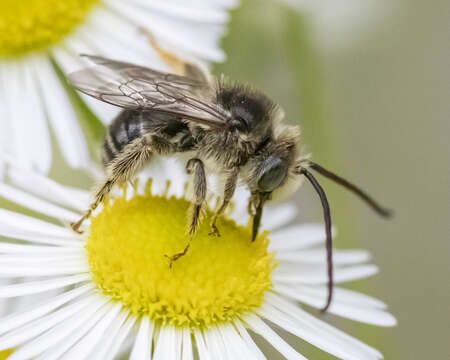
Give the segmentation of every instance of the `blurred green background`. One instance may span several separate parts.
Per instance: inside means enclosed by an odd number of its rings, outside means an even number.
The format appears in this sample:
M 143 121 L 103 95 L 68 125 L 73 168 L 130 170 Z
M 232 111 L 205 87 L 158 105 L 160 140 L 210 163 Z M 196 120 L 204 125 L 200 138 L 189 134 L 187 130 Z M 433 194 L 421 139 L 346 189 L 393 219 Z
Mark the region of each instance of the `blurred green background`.
M 381 350 L 387 359 L 448 359 L 450 355 L 447 345 L 450 334 L 450 288 L 449 284 L 450 226 L 450 150 L 449 146 L 450 44 L 450 7 L 448 1 L 432 1 L 401 0 L 370 2 L 345 1 L 339 2 L 290 0 L 298 5 L 296 10 L 277 1 L 245 0 L 240 8 L 234 12 L 229 33 L 223 42 L 229 61 L 216 67 L 215 73 L 224 73 L 235 79 L 247 81 L 269 94 L 284 107 L 289 122 L 302 124 L 303 142 L 316 161 L 361 185 L 384 204 L 396 210 L 395 218 L 390 221 L 380 219 L 355 197 L 328 181 L 322 180 L 329 194 L 334 221 L 339 231 L 336 247 L 367 247 L 373 254 L 375 263 L 380 266 L 380 272 L 375 278 L 351 286 L 385 300 L 400 323 L 397 327 L 384 329 L 340 320 L 330 315 L 324 317 Z M 320 205 L 311 188 L 306 185 L 294 196 L 301 211 L 297 221 L 322 221 Z M 292 338 L 292 342 L 310 359 L 328 359 L 332 357 Z M 282 359 L 274 352 L 271 359 Z

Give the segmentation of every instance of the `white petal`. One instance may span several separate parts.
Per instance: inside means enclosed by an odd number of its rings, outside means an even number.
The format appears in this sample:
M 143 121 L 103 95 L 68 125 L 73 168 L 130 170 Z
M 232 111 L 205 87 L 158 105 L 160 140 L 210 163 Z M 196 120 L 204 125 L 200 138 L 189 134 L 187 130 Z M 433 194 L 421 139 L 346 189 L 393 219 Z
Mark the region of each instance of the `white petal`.
M 93 351 L 95 347 L 100 342 L 106 331 L 112 322 L 117 320 L 120 315 L 119 313 L 122 307 L 122 303 L 115 303 L 111 309 L 107 313 L 81 340 L 64 355 L 63 359 L 76 359 L 81 360 L 88 359 Z
M 62 154 L 71 167 L 77 168 L 86 167 L 89 161 L 88 147 L 86 143 L 75 112 L 69 99 L 49 60 L 42 58 L 36 65 L 36 73 L 39 77 L 40 85 L 43 90 L 42 94 L 46 107 L 50 122 L 59 143 Z
M 340 303 L 362 308 L 372 308 L 383 309 L 387 308 L 386 304 L 379 300 L 364 294 L 346 289 L 342 288 L 334 287 L 333 298 L 333 302 Z M 301 301 L 297 296 L 305 295 L 314 298 L 323 302 L 323 306 L 318 306 L 321 307 L 325 306 L 326 298 L 328 294 L 328 290 L 326 286 L 309 286 L 301 285 L 293 287 L 280 284 L 274 284 L 274 290 L 279 293 L 294 299 Z
M 274 272 L 272 276 L 274 281 L 291 284 L 324 284 L 328 282 L 328 277 L 324 269 L 314 269 L 309 271 L 305 270 L 296 272 L 288 271 L 281 272 L 278 267 Z M 334 273 L 334 283 L 338 283 L 350 281 L 365 278 L 373 275 L 378 272 L 378 268 L 374 265 L 362 265 L 360 266 L 355 266 L 343 268 L 335 268 Z
M 230 356 L 227 352 L 227 350 L 224 345 L 223 341 L 219 333 L 212 327 L 203 331 L 206 347 L 210 354 L 214 354 L 214 359 L 221 360 L 231 360 Z
M 8 264 L 0 264 L 0 277 L 11 277 L 34 276 L 43 276 L 60 275 L 79 274 L 86 273 L 90 271 L 88 263 L 86 259 L 81 260 L 83 261 L 72 261 L 65 263 L 51 263 L 44 267 L 38 263 L 33 265 L 24 265 L 18 264 L 14 265 Z
M 93 353 L 90 356 L 90 358 L 95 359 L 106 359 L 109 355 L 110 349 L 115 341 L 121 327 L 129 315 L 129 311 L 123 309 L 112 322 L 107 330 L 102 337 L 101 346 L 97 346 Z
M 181 21 L 186 20 L 207 23 L 225 23 L 228 19 L 228 14 L 224 11 L 220 11 L 219 9 L 215 8 L 210 9 L 205 6 L 196 8 L 192 5 L 180 4 L 176 5 L 172 3 L 168 3 L 160 0 L 150 2 L 143 0 L 131 0 L 130 2 L 140 5 L 140 9 L 162 14 L 164 16 L 172 16 L 180 19 Z
M 50 255 L 56 254 L 63 255 L 80 255 L 84 254 L 82 248 L 78 247 L 70 247 L 50 246 L 32 245 L 16 244 L 12 243 L 0 242 L 0 254 L 30 254 L 39 255 L 43 254 Z
M 194 334 L 195 340 L 199 357 L 199 360 L 215 360 L 214 355 L 210 354 L 206 347 L 205 342 L 202 331 L 196 329 L 195 328 L 193 332 Z
M 140 325 L 139 329 L 129 360 L 145 360 L 149 359 L 152 351 L 152 339 L 154 327 L 154 323 L 150 321 L 149 316 L 145 316 L 140 319 Z
M 239 319 L 235 319 L 234 324 L 244 342 L 245 342 L 248 349 L 252 352 L 256 359 L 261 360 L 263 360 L 267 358 L 265 356 L 248 333 L 247 329 L 245 327 Z
M 8 175 L 15 187 L 19 187 L 25 190 L 31 194 L 34 194 L 41 198 L 63 206 L 72 208 L 81 212 L 85 211 L 89 203 L 88 192 L 84 192 L 84 197 L 81 193 L 81 188 L 78 193 L 73 193 L 68 187 L 61 185 L 46 177 L 38 174 L 34 172 L 17 167 L 14 159 L 10 157 L 5 157 L 5 154 L 0 154 L 0 156 L 10 167 Z
M 228 324 L 217 326 L 217 330 L 221 337 L 223 342 L 226 349 L 229 354 L 229 359 L 235 359 L 242 358 L 250 360 L 256 360 L 257 358 L 250 350 L 240 336 L 236 329 L 234 329 L 232 325 Z
M 28 232 L 38 235 L 45 235 L 51 237 L 60 237 L 66 239 L 76 239 L 74 232 L 62 227 L 31 217 L 27 216 L 3 209 L 0 209 L 0 234 L 3 234 L 2 229 L 18 229 L 19 231 Z M 67 240 L 65 241 L 69 242 L 71 241 Z M 5 234 L 4 234 L 6 236 L 10 236 Z
M 197 24 L 186 24 L 178 21 L 160 17 L 149 12 L 145 12 L 127 3 L 120 2 L 116 0 L 108 0 L 108 6 L 134 21 L 138 25 L 147 29 L 157 38 L 159 43 L 168 44 L 187 52 L 208 60 L 217 61 L 223 61 L 225 57 L 223 52 L 217 46 L 217 40 L 223 31 L 221 27 L 215 26 L 211 26 L 206 30 L 204 26 Z M 191 40 L 196 38 L 196 42 Z
M 335 338 L 347 347 L 353 347 L 355 352 L 357 351 L 363 354 L 363 358 L 366 357 L 378 359 L 382 358 L 381 353 L 375 349 L 367 345 L 347 334 L 321 320 L 320 320 L 288 301 L 272 293 L 268 293 L 264 301 L 266 301 L 274 306 L 279 310 L 294 318 L 301 323 L 305 323 L 309 326 L 320 332 L 322 332 L 324 337 Z
M 172 326 L 165 327 L 161 327 L 159 330 L 159 335 L 157 341 L 155 341 L 155 349 L 152 360 L 161 360 L 172 359 L 176 360 L 180 359 L 181 353 L 181 339 L 182 335 L 181 330 L 176 329 Z
M 84 308 L 88 306 L 91 300 L 88 296 L 82 299 L 69 305 L 65 306 L 60 309 L 41 318 L 37 319 L 1 336 L 0 337 L 0 349 L 3 350 L 14 347 L 43 333 L 57 324 L 61 323 L 74 314 L 76 314 Z
M 111 348 L 109 349 L 108 356 L 105 358 L 109 360 L 115 359 L 115 358 L 119 351 L 122 345 L 136 321 L 137 317 L 133 315 L 131 315 L 125 322 L 121 327 L 113 343 Z
M 346 346 L 337 339 L 328 336 L 324 336 L 324 334 L 305 322 L 301 323 L 297 323 L 274 307 L 268 304 L 264 304 L 258 312 L 261 316 L 269 320 L 276 325 L 321 349 L 339 358 L 351 360 L 374 359 L 368 356 L 364 357 L 351 346 Z
M 186 328 L 182 328 L 182 353 L 181 360 L 192 360 L 194 359 L 193 354 L 191 337 L 191 333 L 190 329 Z
M 269 250 L 274 251 L 286 251 L 303 249 L 325 242 L 325 229 L 323 225 L 319 224 L 302 224 L 298 225 L 289 226 L 277 231 L 272 232 L 269 237 L 271 241 L 269 246 Z
M 0 196 L 25 207 L 35 211 L 41 214 L 49 216 L 64 221 L 73 222 L 79 219 L 80 215 L 35 197 L 8 185 L 0 183 Z
M 296 351 L 278 335 L 266 324 L 257 316 L 253 314 L 244 317 L 243 319 L 250 327 L 253 331 L 260 335 L 269 343 L 283 355 L 286 359 L 290 360 L 294 360 L 298 359 L 303 360 L 307 359 Z
M 50 348 L 67 337 L 79 327 L 94 316 L 97 312 L 107 301 L 105 298 L 101 298 L 96 294 L 92 294 L 86 297 L 86 307 L 80 311 L 77 311 L 74 315 L 45 332 L 33 340 L 19 347 L 10 358 L 12 360 L 24 360 L 33 358 Z
M 28 129 L 28 122 L 33 120 L 26 115 L 26 108 L 29 104 L 23 105 L 22 98 L 24 75 L 24 69 L 23 62 L 6 62 L 1 65 L 5 69 L 3 72 L 4 83 L 7 84 L 7 91 L 4 92 L 7 117 L 10 127 L 8 145 L 7 152 L 14 156 L 19 166 L 30 169 L 32 168 L 31 159 L 29 155 L 33 151 L 31 138 L 33 134 Z
M 268 206 L 264 209 L 263 216 L 261 221 L 261 225 L 263 229 L 273 230 L 281 227 L 287 224 L 294 219 L 295 219 L 297 212 L 295 205 L 288 203 L 287 204 L 272 206 Z
M 77 328 L 74 332 L 70 333 L 70 335 L 65 337 L 52 347 L 48 349 L 38 357 L 34 360 L 52 360 L 61 359 L 61 355 L 65 354 L 71 348 L 91 330 L 97 325 L 99 321 L 107 315 L 113 308 L 114 305 L 111 301 L 93 313 L 93 315 L 83 322 L 81 326 Z M 79 359 L 75 357 L 74 359 Z
M 29 309 L 21 310 L 16 313 L 14 313 L 0 319 L 0 334 L 4 333 L 39 318 L 70 301 L 93 289 L 94 285 L 89 283 L 55 297 L 45 302 L 30 307 Z
M 312 250 L 288 251 L 278 251 L 276 256 L 277 260 L 284 261 L 304 263 L 317 264 L 324 263 L 326 260 L 326 249 L 310 249 Z M 363 250 L 333 250 L 333 263 L 337 265 L 347 265 L 364 263 L 370 260 L 370 252 Z
M 51 163 L 51 143 L 48 131 L 46 118 L 43 105 L 39 95 L 41 91 L 34 72 L 34 57 L 29 57 L 25 63 L 25 77 L 23 86 L 22 101 L 24 101 L 23 107 L 27 114 L 23 121 L 28 121 L 28 127 L 27 131 L 31 135 L 30 144 L 35 150 L 29 153 L 34 168 L 43 173 L 47 173 L 49 171 Z
M 75 284 L 86 281 L 90 279 L 90 274 L 79 274 L 81 275 L 76 275 L 59 278 L 55 278 L 55 279 L 21 283 L 17 284 L 4 285 L 0 286 L 0 298 L 7 298 L 39 293 Z

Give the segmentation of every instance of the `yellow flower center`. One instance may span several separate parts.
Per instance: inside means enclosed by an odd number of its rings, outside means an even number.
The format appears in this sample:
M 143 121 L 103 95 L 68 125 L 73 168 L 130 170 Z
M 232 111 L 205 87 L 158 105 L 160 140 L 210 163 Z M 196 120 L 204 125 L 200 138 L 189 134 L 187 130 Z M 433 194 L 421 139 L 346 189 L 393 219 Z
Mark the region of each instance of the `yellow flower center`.
M 222 218 L 218 222 L 221 237 L 214 237 L 209 235 L 212 212 L 208 209 L 186 255 L 174 262 L 171 269 L 166 255 L 172 255 L 183 250 L 189 240 L 186 234 L 187 215 L 190 204 L 186 199 L 151 195 L 149 182 L 145 195 L 134 194 L 131 199 L 119 198 L 105 205 L 103 209 L 92 221 L 86 247 L 93 279 L 104 293 L 121 302 L 135 315 L 149 315 L 152 320 L 176 326 L 206 327 L 213 324 L 226 322 L 261 306 L 264 295 L 271 287 L 271 273 L 275 266 L 272 254 L 267 252 L 268 240 L 265 232 L 252 244 L 249 227 L 238 226 L 234 221 Z
M 13 350 L 11 349 L 7 349 L 9 350 L 0 351 L 0 360 L 6 360 L 13 352 Z
M 45 48 L 52 44 L 56 43 L 69 33 L 84 20 L 94 4 L 98 3 L 100 0 L 0 0 L 0 56 L 8 56 L 21 55 L 27 52 Z

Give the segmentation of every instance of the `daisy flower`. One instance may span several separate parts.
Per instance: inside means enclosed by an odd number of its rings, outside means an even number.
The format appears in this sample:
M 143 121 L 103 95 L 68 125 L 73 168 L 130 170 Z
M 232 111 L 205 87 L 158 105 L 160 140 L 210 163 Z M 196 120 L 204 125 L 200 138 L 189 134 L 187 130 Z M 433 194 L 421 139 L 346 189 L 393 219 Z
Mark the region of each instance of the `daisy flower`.
M 0 243 L 0 277 L 12 282 L 0 287 L 0 298 L 32 298 L 53 290 L 52 295 L 0 319 L 0 350 L 15 349 L 8 360 L 31 359 L 114 359 L 120 356 L 131 359 L 195 359 L 207 360 L 266 359 L 265 355 L 253 340 L 257 333 L 287 359 L 305 359 L 274 330 L 281 328 L 341 359 L 379 359 L 383 356 L 376 350 L 321 320 L 304 309 L 302 303 L 320 309 L 326 303 L 326 264 L 323 246 L 325 236 L 322 224 L 287 225 L 295 216 L 295 208 L 289 204 L 267 207 L 262 223 L 263 233 L 252 243 L 246 208 L 247 191 L 239 187 L 229 214 L 218 221 L 222 237 L 209 237 L 209 222 L 212 212 L 208 210 L 187 254 L 175 262 L 171 269 L 165 255 L 180 251 L 187 242 L 185 232 L 189 193 L 188 179 L 175 159 L 169 158 L 162 162 L 156 162 L 139 176 L 139 181 L 125 189 L 117 189 L 86 224 L 84 235 L 73 232 L 68 224 L 78 219 L 89 203 L 89 192 L 57 183 L 44 176 L 8 163 L 7 182 L 0 184 L 1 196 L 40 215 L 41 219 L 4 209 L 0 209 L 0 235 L 7 239 Z M 329 312 L 353 320 L 381 326 L 392 326 L 397 322 L 380 300 L 337 286 Z M 367 263 L 370 255 L 364 250 L 346 250 L 334 252 L 335 280 L 337 284 L 370 276 L 377 272 L 377 267 Z M 215 196 L 210 196 L 209 207 L 214 208 Z M 218 187 L 210 178 L 211 188 Z
M 55 135 L 64 159 L 74 168 L 88 168 L 90 163 L 86 144 L 74 109 L 61 81 L 61 76 L 84 66 L 78 54 L 83 53 L 100 55 L 141 64 L 163 70 L 167 70 L 141 30 L 148 31 L 162 47 L 168 47 L 170 51 L 203 61 L 223 61 L 225 56 L 218 46 L 219 37 L 223 34 L 228 17 L 227 9 L 235 4 L 235 0 L 193 0 L 188 2 L 177 0 L 170 1 L 156 0 L 1 0 L 0 5 L 0 125 L 2 129 L 0 136 L 0 150 L 14 156 L 21 166 L 46 173 L 51 165 L 51 133 Z M 106 122 L 110 120 L 115 110 L 83 98 L 96 116 Z

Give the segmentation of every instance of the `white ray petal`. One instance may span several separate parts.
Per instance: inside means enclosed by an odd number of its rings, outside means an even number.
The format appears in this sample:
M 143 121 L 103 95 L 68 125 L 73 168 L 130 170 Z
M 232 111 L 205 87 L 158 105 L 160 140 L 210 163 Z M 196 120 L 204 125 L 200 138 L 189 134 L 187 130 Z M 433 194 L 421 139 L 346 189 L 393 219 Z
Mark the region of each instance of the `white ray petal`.
M 118 334 L 123 324 L 129 315 L 129 311 L 125 310 L 121 310 L 120 312 L 110 325 L 108 329 L 107 329 L 102 337 L 101 342 L 101 346 L 97 346 L 90 356 L 90 358 L 95 359 L 105 359 L 109 356 L 110 350 L 116 340 Z
M 159 335 L 157 341 L 155 341 L 155 349 L 152 360 L 160 360 L 171 359 L 176 360 L 180 359 L 181 353 L 181 337 L 182 335 L 180 330 L 176 329 L 172 326 L 165 327 L 161 327 L 159 330 Z
M 284 312 L 298 321 L 307 323 L 310 326 L 319 331 L 323 332 L 324 336 L 337 337 L 342 343 L 353 347 L 362 353 L 367 354 L 367 356 L 379 359 L 383 357 L 379 351 L 373 348 L 340 330 L 313 316 L 292 303 L 273 293 L 268 293 L 264 301 L 266 301 L 274 306 L 279 310 Z
M 177 17 L 181 21 L 189 21 L 218 24 L 224 23 L 228 20 L 228 16 L 227 12 L 219 10 L 218 8 L 199 7 L 195 8 L 191 4 L 185 5 L 169 3 L 159 0 L 148 2 L 144 0 L 132 0 L 129 2 L 137 4 L 143 11 L 159 13 L 165 16 Z
M 275 282 L 278 282 L 290 284 L 324 284 L 328 282 L 328 277 L 324 269 L 315 269 L 303 271 L 296 273 L 291 271 L 285 272 L 277 271 L 280 269 L 275 269 L 272 277 Z M 354 266 L 343 268 L 335 268 L 334 273 L 334 283 L 339 283 L 356 280 L 372 276 L 378 272 L 378 268 L 374 265 L 363 265 L 359 266 Z
M 262 360 L 266 359 L 265 355 L 262 352 L 258 346 L 257 346 L 245 327 L 239 319 L 235 319 L 234 324 L 244 342 L 246 343 L 247 347 L 251 350 L 257 360 Z
M 46 235 L 52 237 L 60 237 L 66 239 L 76 239 L 74 232 L 66 228 L 52 224 L 48 222 L 37 219 L 36 218 L 24 215 L 4 209 L 0 209 L 0 235 L 2 232 L 2 228 L 11 229 L 19 229 L 24 232 L 28 232 L 35 233 L 38 235 Z
M 300 354 L 295 350 L 278 335 L 262 320 L 257 316 L 253 314 L 244 317 L 243 319 L 250 327 L 254 332 L 262 336 L 269 344 L 280 352 L 286 359 L 291 360 L 306 360 L 306 358 Z
M 4 92 L 7 115 L 7 119 L 11 126 L 9 135 L 10 139 L 8 149 L 3 149 L 14 156 L 19 166 L 26 168 L 31 169 L 32 165 L 29 153 L 34 151 L 31 147 L 33 134 L 28 129 L 28 122 L 33 120 L 26 116 L 26 107 L 31 105 L 23 102 L 22 97 L 24 77 L 24 67 L 23 62 L 19 61 L 15 62 L 6 62 L 1 66 L 5 69 L 3 72 L 4 82 L 8 87 L 8 91 Z
M 76 275 L 59 278 L 55 278 L 55 279 L 21 283 L 17 284 L 4 285 L 0 286 L 0 298 L 7 298 L 27 295 L 39 293 L 75 284 L 86 281 L 90 279 L 90 274 L 79 274 L 81 275 Z
M 0 242 L 0 254 L 29 254 L 38 255 L 45 254 L 51 255 L 55 254 L 62 255 L 84 255 L 84 250 L 79 247 L 70 247 L 50 246 L 32 245 L 16 244 L 12 243 Z
M 65 354 L 71 348 L 76 344 L 93 328 L 97 325 L 100 320 L 106 316 L 112 309 L 114 305 L 111 301 L 93 313 L 93 315 L 83 322 L 82 325 L 69 335 L 65 337 L 61 340 L 55 345 L 48 349 L 35 359 L 33 360 L 51 360 L 62 359 L 61 355 Z M 71 359 L 79 359 L 75 357 Z
M 286 251 L 303 249 L 325 242 L 325 229 L 323 225 L 319 224 L 301 224 L 286 227 L 281 230 L 273 231 L 270 235 L 271 242 L 269 246 L 269 251 Z M 336 232 L 332 231 L 335 237 Z
M 0 196 L 25 207 L 35 211 L 41 214 L 45 215 L 65 221 L 72 222 L 78 220 L 80 215 L 71 211 L 65 209 L 35 197 L 8 185 L 0 183 Z
M 40 244 L 55 245 L 55 247 L 59 247 L 62 249 L 72 249 L 76 250 L 81 248 L 85 245 L 85 241 L 81 239 L 75 239 L 71 240 L 63 238 L 46 235 L 37 235 L 35 233 L 28 231 L 23 231 L 0 224 L 0 235 L 4 237 L 18 240 L 32 242 Z
M 231 360 L 223 343 L 223 341 L 219 334 L 212 327 L 203 331 L 206 347 L 210 354 L 214 354 L 214 359 L 221 360 Z
M 23 106 L 27 113 L 26 117 L 29 126 L 27 130 L 32 136 L 30 145 L 35 149 L 29 153 L 33 165 L 33 168 L 42 173 L 46 173 L 49 171 L 51 163 L 51 143 L 48 131 L 46 117 L 44 110 L 44 107 L 39 96 L 40 92 L 40 88 L 35 76 L 34 69 L 34 57 L 30 57 L 24 64 L 24 75 L 25 77 L 23 87 L 22 100 L 27 104 Z
M 244 358 L 250 360 L 255 360 L 256 358 L 247 347 L 245 343 L 237 331 L 229 324 L 222 325 L 218 325 L 217 329 L 221 336 L 223 342 L 226 346 L 227 351 L 230 353 L 229 356 L 230 359 Z
M 33 266 L 37 264 L 41 266 L 48 266 L 61 265 L 61 263 L 67 264 L 68 263 L 73 263 L 82 261 L 86 258 L 85 254 L 80 251 L 78 254 L 49 254 L 17 255 L 0 255 L 0 265 L 7 265 L 16 266 L 25 265 L 23 266 L 31 265 Z
M 367 308 L 386 309 L 387 305 L 383 302 L 377 299 L 361 293 L 342 288 L 334 287 L 333 294 L 333 302 L 340 303 L 362 308 Z M 326 286 L 308 286 L 302 285 L 293 287 L 280 284 L 274 284 L 274 291 L 299 301 L 303 301 L 298 296 L 304 295 L 322 302 L 323 303 L 321 307 L 325 306 L 326 298 L 328 294 L 328 290 Z
M 21 310 L 16 313 L 14 313 L 0 319 L 0 334 L 7 332 L 41 317 L 56 309 L 61 306 L 93 289 L 95 285 L 89 283 L 55 297 L 50 300 L 40 303 L 36 305 L 34 304 L 27 309 Z
M 295 219 L 297 213 L 297 209 L 294 204 L 287 203 L 287 204 L 272 206 L 265 206 L 261 222 L 261 226 L 263 229 L 274 230 L 283 226 L 287 224 L 291 221 Z
M 224 53 L 216 45 L 217 39 L 223 31 L 222 27 L 218 26 L 210 26 L 206 30 L 204 26 L 197 24 L 186 24 L 178 21 L 160 17 L 155 14 L 149 13 L 144 13 L 139 9 L 129 4 L 114 0 L 108 0 L 108 6 L 118 13 L 125 17 L 133 20 L 138 25 L 147 29 L 157 38 L 159 43 L 168 44 L 187 52 L 208 60 L 217 61 L 223 61 L 225 57 Z M 192 39 L 198 39 L 194 43 Z
M 85 308 L 72 316 L 68 319 L 52 328 L 31 341 L 21 346 L 10 356 L 10 360 L 25 360 L 34 358 L 40 354 L 71 335 L 76 329 L 97 314 L 100 308 L 106 304 L 107 299 L 101 297 L 97 294 L 92 294 L 87 297 L 88 303 Z
M 66 306 L 41 318 L 35 320 L 0 336 L 0 349 L 3 350 L 15 347 L 43 333 L 58 324 L 61 323 L 71 316 L 78 313 L 88 306 L 91 300 L 89 297 L 85 297 L 85 298 Z
M 52 127 L 59 143 L 61 152 L 66 160 L 72 167 L 77 168 L 86 167 L 89 162 L 88 148 L 83 134 L 79 124 L 77 116 L 68 97 L 49 60 L 50 59 L 42 58 L 36 62 L 36 73 L 39 77 L 39 81 L 48 116 Z
M 312 250 L 288 251 L 283 251 L 277 252 L 276 258 L 280 261 L 296 262 L 308 264 L 318 264 L 326 262 L 326 249 L 310 249 Z M 333 263 L 337 265 L 347 265 L 364 263 L 371 259 L 369 251 L 353 249 L 351 250 L 333 250 Z
M 114 342 L 109 350 L 109 352 L 106 357 L 106 360 L 111 360 L 115 359 L 122 345 L 136 321 L 137 317 L 133 315 L 131 315 L 125 322 L 121 327 L 118 334 L 117 335 Z
M 186 328 L 182 328 L 182 349 L 181 360 L 194 360 L 193 354 L 191 337 L 191 333 L 190 329 Z
M 106 314 L 84 337 L 73 347 L 63 356 L 63 359 L 74 359 L 81 360 L 88 359 L 93 351 L 95 347 L 101 340 L 110 325 L 113 321 L 117 321 L 117 318 L 121 316 L 119 313 L 122 307 L 122 303 L 115 303 L 113 306 Z
M 5 153 L 6 149 L 11 149 L 11 136 L 10 136 L 12 129 L 11 130 L 12 125 L 10 121 L 9 111 L 8 104 L 6 100 L 7 96 L 6 93 L 8 86 L 6 79 L 8 75 L 3 75 L 8 72 L 6 65 L 5 66 L 0 67 L 0 127 L 2 130 L 0 133 L 0 139 L 1 151 Z M 4 161 L 0 157 L 0 179 L 3 179 L 5 167 Z
M 150 321 L 149 316 L 145 316 L 140 319 L 140 324 L 138 332 L 129 360 L 145 360 L 149 359 L 152 352 L 152 340 L 154 328 L 154 323 Z
M 356 360 L 368 359 L 373 359 L 373 357 L 364 356 L 351 346 L 346 346 L 337 339 L 327 336 L 322 333 L 317 331 L 314 327 L 309 326 L 306 322 L 297 324 L 293 321 L 290 318 L 274 307 L 268 304 L 263 304 L 262 308 L 258 310 L 258 314 L 269 320 L 276 325 L 293 334 L 313 345 L 341 359 Z
M 341 302 L 336 295 L 327 311 L 330 313 L 356 321 L 362 322 L 379 326 L 392 326 L 396 325 L 396 320 L 392 315 L 381 309 L 370 307 L 359 307 L 353 304 L 346 304 Z M 318 297 L 309 295 L 303 292 L 298 292 L 294 298 L 293 293 L 289 293 L 292 296 L 286 295 L 310 306 L 321 309 L 325 306 L 326 302 L 322 297 L 318 298 Z M 284 293 L 281 290 L 280 293 Z
M 69 262 L 66 264 L 62 264 L 54 263 L 45 267 L 39 266 L 39 264 L 25 266 L 21 265 L 12 266 L 11 264 L 5 264 L 7 265 L 0 264 L 0 277 L 11 277 L 34 276 L 44 276 L 63 275 L 78 274 L 87 273 L 90 271 L 89 266 L 86 260 L 82 260 L 84 261 Z
M 89 204 L 87 196 L 82 197 L 79 193 L 75 194 L 67 187 L 55 182 L 47 177 L 43 176 L 32 171 L 17 167 L 16 163 L 14 158 L 0 154 L 0 156 L 10 167 L 8 173 L 11 183 L 13 183 L 15 187 L 19 187 L 24 190 L 39 197 L 63 206 L 72 208 L 81 212 L 86 210 L 86 208 Z
M 199 357 L 199 360 L 215 360 L 213 354 L 210 354 L 205 344 L 205 339 L 204 339 L 202 331 L 195 329 L 193 331 Z

